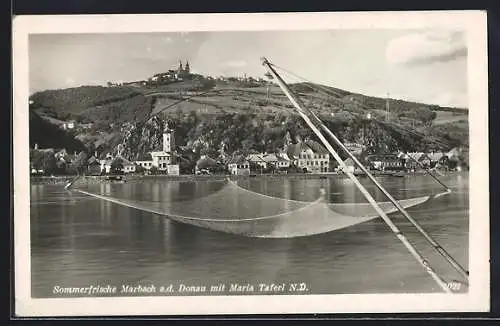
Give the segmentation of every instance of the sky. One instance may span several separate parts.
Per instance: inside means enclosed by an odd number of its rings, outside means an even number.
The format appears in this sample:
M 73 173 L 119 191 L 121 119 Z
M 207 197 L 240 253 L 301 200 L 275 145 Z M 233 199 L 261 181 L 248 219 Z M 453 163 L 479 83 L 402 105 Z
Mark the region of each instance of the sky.
M 154 74 L 177 68 L 180 60 L 184 63 L 189 60 L 192 72 L 207 75 L 244 76 L 263 77 L 266 72 L 259 59 L 264 55 L 270 62 L 310 81 L 327 85 L 366 95 L 395 98 L 443 106 L 468 107 L 467 86 L 467 44 L 465 32 L 453 30 L 423 30 L 365 29 L 361 30 L 211 32 L 94 34 L 31 34 L 29 40 L 30 93 L 42 90 L 74 87 L 82 85 L 105 85 L 107 81 L 116 82 L 143 80 Z M 304 81 L 283 73 L 282 77 L 288 82 Z

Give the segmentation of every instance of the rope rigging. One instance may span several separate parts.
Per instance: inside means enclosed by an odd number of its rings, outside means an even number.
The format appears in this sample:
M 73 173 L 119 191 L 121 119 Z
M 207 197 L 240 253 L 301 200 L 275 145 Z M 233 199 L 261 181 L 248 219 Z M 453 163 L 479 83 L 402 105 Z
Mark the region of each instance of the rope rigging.
M 336 100 L 340 101 L 344 104 L 344 101 L 342 101 L 337 98 L 331 96 L 328 92 L 332 92 L 336 93 L 339 97 L 344 95 L 339 95 L 337 92 L 326 87 L 321 85 L 318 85 L 283 68 L 277 66 L 273 64 L 270 65 L 277 68 L 308 83 L 306 86 L 313 90 L 317 90 L 319 92 Z M 426 135 L 417 132 L 403 127 L 393 122 L 380 121 L 375 117 L 370 120 L 380 124 L 385 127 L 393 127 L 397 129 L 403 133 L 410 134 L 417 137 L 425 137 Z M 437 182 L 447 190 L 445 191 L 449 191 L 449 187 L 447 186 L 428 169 L 422 163 L 417 161 L 409 155 L 406 155 L 421 167 L 428 174 Z M 373 110 L 373 108 L 361 103 L 355 102 L 361 106 L 367 109 Z M 443 146 L 448 145 L 438 140 L 431 140 L 439 145 Z M 351 113 L 359 118 L 364 118 L 361 114 L 354 112 L 349 112 Z M 321 90 L 325 90 L 327 92 L 322 92 Z M 318 120 L 320 119 L 316 117 Z
M 350 94 L 342 94 L 338 91 L 333 89 L 313 82 L 307 79 L 274 64 L 270 64 L 274 67 L 285 73 L 305 82 L 304 86 L 308 87 L 310 89 L 318 92 L 341 104 L 345 104 L 345 101 L 341 99 Z M 372 120 L 383 125 L 388 125 L 400 129 L 400 132 L 407 133 L 419 138 L 427 137 L 426 133 L 419 132 L 408 128 L 404 128 L 398 124 L 391 121 L 385 121 L 377 119 L 377 117 L 373 117 Z M 437 139 L 429 139 L 429 141 L 441 146 L 449 147 L 450 144 Z M 355 101 L 356 105 L 357 105 L 367 110 L 374 110 L 374 108 L 368 105 L 361 102 Z M 362 116 L 360 113 L 349 111 L 352 114 L 358 117 Z M 300 94 L 306 96 L 309 94 Z
M 266 58 L 262 58 L 262 63 L 278 82 L 279 85 L 296 108 L 298 112 L 340 165 L 345 168 L 345 164 L 338 154 L 324 137 L 319 130 L 319 127 L 331 137 L 366 174 L 370 179 L 384 194 L 394 205 L 417 229 L 424 237 L 446 260 L 454 268 L 465 278 L 468 279 L 468 272 L 459 263 L 455 261 L 452 256 L 428 234 L 385 189 L 373 176 L 345 146 L 321 121 L 311 110 L 306 110 L 299 104 L 300 100 L 292 94 L 288 87 L 281 77 L 280 77 Z M 399 229 L 378 205 L 370 194 L 353 174 L 345 169 L 347 175 L 355 184 L 369 202 L 399 239 L 445 292 L 451 292 L 441 277 L 437 275 L 427 262 L 406 239 Z
M 337 213 L 327 205 L 319 205 L 319 202 L 312 202 L 318 204 L 311 220 L 303 221 L 302 207 L 299 212 L 294 211 L 287 213 L 272 215 L 256 218 L 240 219 L 238 223 L 229 223 L 237 226 L 227 226 L 228 219 L 207 219 L 178 215 L 142 205 L 138 203 L 96 194 L 80 190 L 76 190 L 85 194 L 123 205 L 157 214 L 162 214 L 178 221 L 221 231 L 252 236 L 271 237 L 287 237 L 301 235 L 316 234 L 333 230 L 359 223 L 362 219 L 355 222 L 348 216 Z M 346 167 L 339 155 L 321 133 L 320 128 L 359 166 L 390 201 L 382 208 L 382 203 L 377 203 L 372 196 L 352 173 L 345 172 L 361 192 L 378 215 L 364 217 L 369 218 L 380 216 L 396 236 L 445 292 L 451 292 L 445 281 L 435 272 L 424 257 L 420 255 L 410 242 L 406 238 L 398 227 L 387 215 L 395 210 L 394 207 L 408 219 L 441 256 L 445 258 L 464 278 L 468 280 L 468 272 L 406 212 L 405 208 L 413 206 L 400 203 L 394 199 L 359 161 L 323 123 L 314 112 L 302 108 L 300 99 L 294 96 L 287 88 L 285 83 L 272 67 L 280 68 L 270 63 L 265 58 L 263 63 L 274 78 L 278 79 L 280 86 L 292 103 L 299 114 L 306 122 L 341 166 Z M 236 91 L 233 89 L 212 89 L 183 98 L 150 115 L 147 121 L 175 106 L 192 98 L 211 93 L 217 93 Z M 325 217 L 333 213 L 337 220 L 336 225 L 326 223 Z M 451 190 L 428 170 L 425 171 L 450 192 Z M 72 185 L 76 181 L 76 177 L 65 187 L 68 191 Z M 336 94 L 337 97 L 329 96 L 338 101 L 345 95 Z M 257 220 L 267 225 L 255 224 Z M 391 122 L 384 122 L 388 125 L 397 125 Z M 407 132 L 414 135 L 419 135 L 413 131 Z M 365 104 L 357 103 L 361 106 L 368 108 Z M 315 85 L 319 88 L 325 87 Z M 286 222 L 282 219 L 286 217 Z

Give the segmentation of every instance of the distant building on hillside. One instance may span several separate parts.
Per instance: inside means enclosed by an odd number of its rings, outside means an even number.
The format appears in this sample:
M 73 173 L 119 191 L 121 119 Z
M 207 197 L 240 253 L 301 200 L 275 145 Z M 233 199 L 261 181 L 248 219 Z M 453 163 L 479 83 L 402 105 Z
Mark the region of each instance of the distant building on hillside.
M 359 156 L 363 151 L 365 147 L 364 145 L 352 142 L 348 142 L 344 144 L 347 149 L 354 155 Z
M 76 121 L 72 120 L 65 122 L 62 124 L 63 129 L 66 130 L 70 130 L 75 128 Z
M 159 85 L 166 84 L 179 81 L 190 78 L 192 75 L 190 66 L 188 60 L 184 66 L 180 60 L 179 65 L 177 69 L 170 69 L 166 72 L 156 74 L 149 78 L 147 83 L 151 85 Z

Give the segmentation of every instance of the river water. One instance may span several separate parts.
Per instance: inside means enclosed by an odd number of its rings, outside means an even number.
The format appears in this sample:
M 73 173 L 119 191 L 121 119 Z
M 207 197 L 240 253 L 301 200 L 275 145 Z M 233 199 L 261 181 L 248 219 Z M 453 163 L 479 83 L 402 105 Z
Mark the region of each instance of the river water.
M 305 290 L 302 294 L 379 293 L 410 293 L 437 292 L 441 290 L 380 218 L 327 233 L 295 238 L 281 239 L 253 238 L 223 233 L 170 221 L 165 217 L 122 206 L 78 193 L 65 191 L 62 185 L 31 185 L 31 279 L 32 297 L 61 297 L 63 293 L 55 289 L 95 286 L 116 286 L 119 292 L 123 285 L 155 287 L 155 292 L 129 292 L 116 295 L 283 294 L 282 286 L 288 291 L 290 283 L 300 283 Z M 451 193 L 407 210 L 434 239 L 442 245 L 459 263 L 468 268 L 469 181 L 467 173 L 453 173 L 440 178 L 452 189 Z M 340 177 L 323 179 L 265 178 L 256 177 L 238 181 L 238 186 L 269 196 L 297 200 L 312 201 L 318 198 L 320 188 L 326 189 L 329 202 L 366 202 L 350 180 Z M 81 188 L 102 193 L 133 193 L 156 200 L 180 201 L 204 197 L 221 189 L 224 183 L 219 181 L 170 181 L 158 179 L 120 184 L 101 184 Z M 383 177 L 377 178 L 397 200 L 439 193 L 443 189 L 429 175 L 414 175 L 402 177 Z M 447 281 L 460 280 L 460 276 L 439 256 L 409 222 L 395 212 L 390 216 L 417 249 L 426 257 L 433 268 Z M 265 215 L 266 206 L 255 204 L 249 205 L 241 204 L 241 215 Z M 365 177 L 360 179 L 379 202 L 386 200 Z M 238 284 L 249 291 L 227 293 L 231 284 Z M 276 285 L 271 292 L 261 293 L 259 284 Z M 171 284 L 174 292 L 159 292 L 160 286 L 168 289 Z M 224 290 L 220 292 L 210 291 L 211 285 Z M 461 286 L 460 291 L 467 291 L 466 286 Z M 73 297 L 80 294 L 64 294 Z

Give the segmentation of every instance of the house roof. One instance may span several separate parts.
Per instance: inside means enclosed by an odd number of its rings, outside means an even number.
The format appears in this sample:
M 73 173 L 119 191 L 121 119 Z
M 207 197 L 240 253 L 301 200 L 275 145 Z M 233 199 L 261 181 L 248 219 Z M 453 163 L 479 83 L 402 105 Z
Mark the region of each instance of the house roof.
M 170 154 L 166 152 L 162 151 L 153 151 L 151 153 L 150 151 L 150 155 L 153 157 L 154 156 L 170 156 Z
M 417 161 L 421 160 L 419 159 L 425 154 L 421 152 L 417 152 L 415 153 L 408 153 L 409 156 L 413 159 Z
M 243 155 L 239 155 L 232 157 L 228 162 L 228 164 L 248 164 L 248 162 Z
M 329 153 L 327 149 L 322 145 L 316 141 L 310 140 L 308 140 L 304 143 L 316 153 L 321 154 L 327 154 Z
M 152 159 L 152 157 L 150 153 L 144 153 L 142 156 L 141 154 L 137 160 L 138 161 L 151 161 Z
M 302 141 L 296 144 L 291 144 L 286 147 L 286 153 L 290 155 L 291 156 L 298 156 L 302 151 L 310 149 L 311 150 L 315 153 L 318 154 L 327 154 L 329 153 L 327 149 L 319 143 L 317 141 L 311 140 L 305 140 L 307 141 Z
M 100 164 L 108 165 L 112 165 L 110 164 L 114 161 L 112 159 L 108 158 L 106 159 L 104 159 L 100 160 Z
M 207 156 L 200 158 L 196 163 L 196 167 L 199 169 L 208 168 L 206 167 L 214 166 L 217 164 L 216 160 L 213 159 Z
M 99 164 L 99 163 L 96 157 L 95 156 L 91 156 L 88 160 L 88 164 Z
M 372 155 L 368 155 L 366 158 L 366 160 L 371 161 L 380 161 L 395 160 L 399 158 L 400 156 L 397 154 L 376 154 Z
M 283 155 L 276 155 L 277 161 L 282 161 L 280 162 L 286 161 L 290 161 L 290 160 L 286 154 L 281 154 Z
M 345 165 L 348 166 L 356 166 L 356 164 L 353 159 L 349 157 L 350 158 L 347 158 L 344 162 Z
M 429 157 L 431 161 L 438 161 L 444 156 L 446 156 L 442 153 L 438 152 L 439 153 L 432 153 L 427 156 Z
M 263 157 L 262 154 L 251 154 L 247 156 L 246 159 L 251 162 L 261 162 L 263 161 Z
M 460 154 L 460 149 L 456 147 L 454 148 L 447 153 L 446 156 L 450 157 L 459 156 Z
M 301 151 L 310 149 L 304 142 L 300 142 L 296 144 L 290 144 L 286 146 L 286 152 L 289 156 L 294 157 L 295 155 L 295 157 L 299 156 L 299 155 Z
M 133 166 L 136 164 L 122 157 L 120 157 L 120 158 L 122 162 L 123 166 Z
M 272 154 L 268 154 L 263 157 L 263 158 L 264 161 L 269 162 L 274 162 L 278 161 L 278 159 L 276 155 Z

